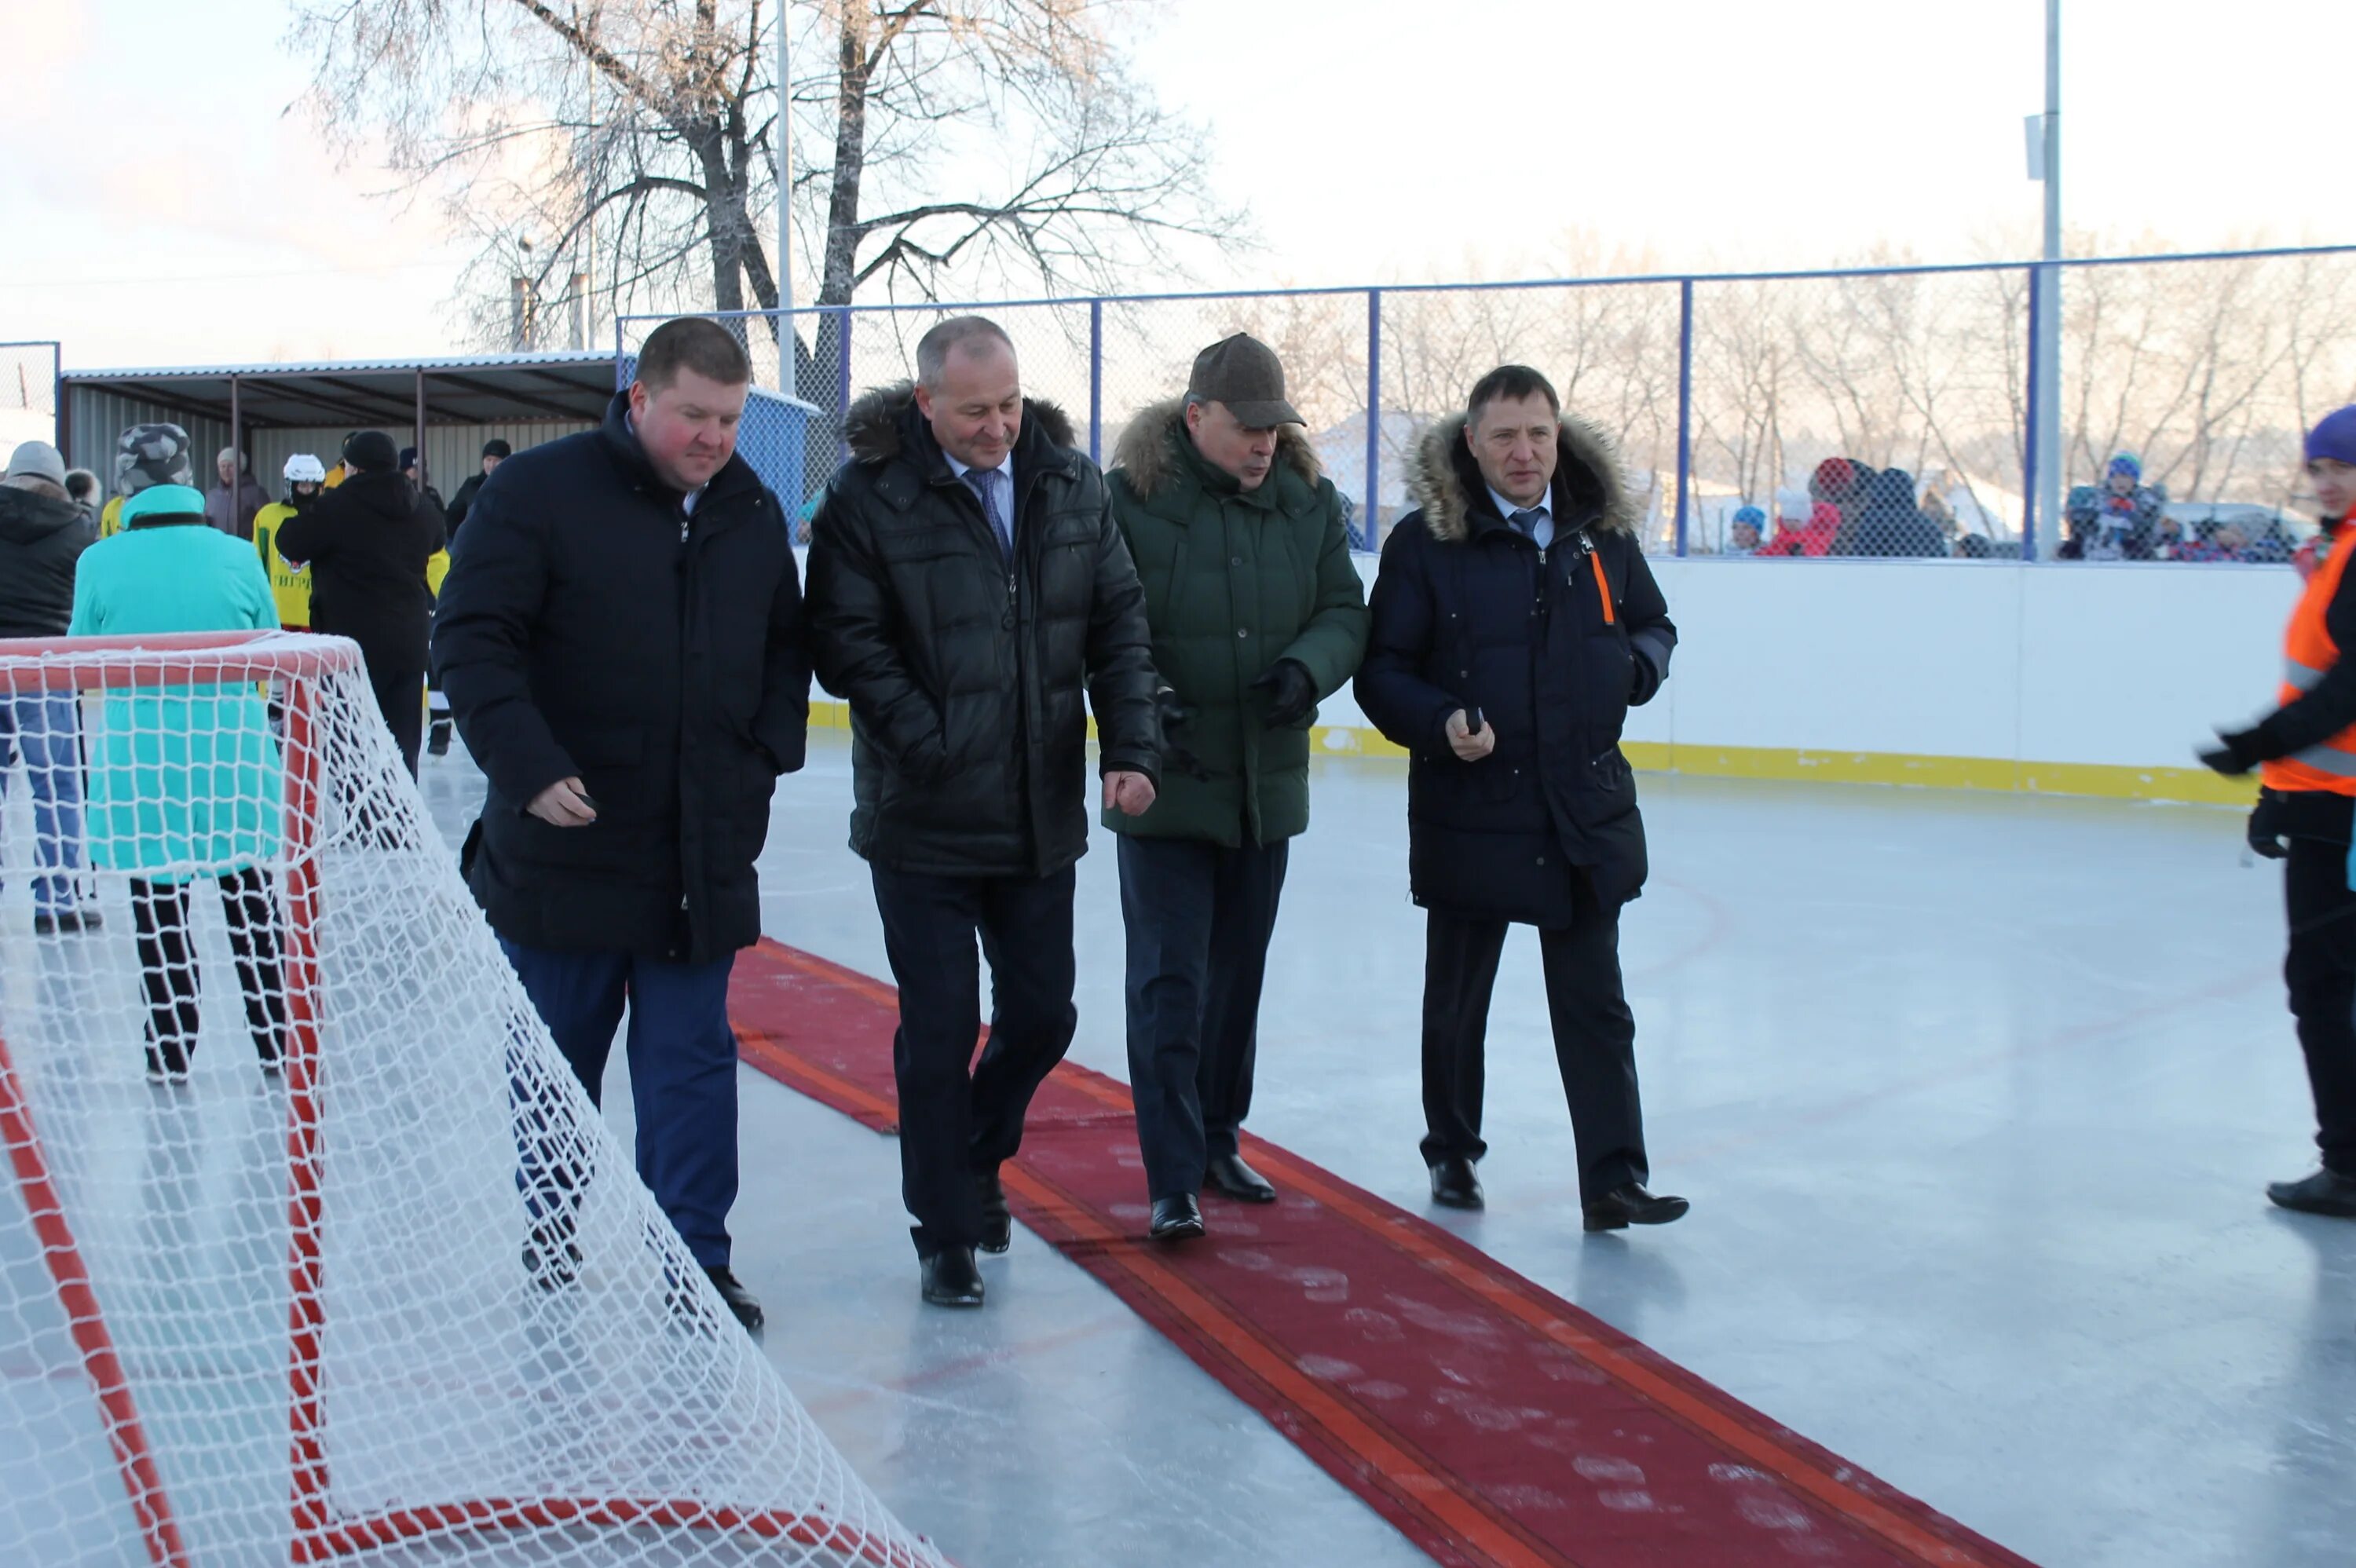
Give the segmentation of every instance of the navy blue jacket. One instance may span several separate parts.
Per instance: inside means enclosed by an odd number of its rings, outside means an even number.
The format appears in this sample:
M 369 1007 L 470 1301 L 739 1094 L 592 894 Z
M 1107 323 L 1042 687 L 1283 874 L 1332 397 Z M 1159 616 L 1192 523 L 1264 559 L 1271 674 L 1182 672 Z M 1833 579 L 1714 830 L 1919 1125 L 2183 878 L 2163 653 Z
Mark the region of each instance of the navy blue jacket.
M 1581 879 L 1608 911 L 1639 893 L 1648 868 L 1634 779 L 1618 746 L 1628 707 L 1649 700 L 1666 674 L 1676 632 L 1632 529 L 1633 508 L 1607 440 L 1575 421 L 1563 421 L 1552 497 L 1557 533 L 1544 551 L 1500 517 L 1465 443 L 1461 415 L 1432 427 L 1410 468 L 1409 485 L 1422 505 L 1391 530 L 1373 593 L 1370 649 L 1354 687 L 1360 707 L 1384 735 L 1409 751 L 1410 883 L 1417 903 L 1459 914 L 1559 927 L 1572 923 Z M 1476 763 L 1457 760 L 1445 737 L 1449 715 L 1476 704 L 1498 738 L 1495 751 Z
M 804 762 L 809 683 L 800 587 L 784 510 L 739 453 L 708 484 L 691 517 L 654 472 L 625 421 L 626 392 L 611 404 L 602 428 L 516 453 L 479 489 L 458 538 L 433 625 L 434 665 L 463 739 L 490 784 L 466 860 L 470 885 L 498 933 L 527 946 L 709 961 L 755 942 L 762 927 L 755 861 L 764 847 L 776 777 Z M 529 815 L 528 805 L 552 783 L 580 777 L 598 811 L 593 826 L 561 829 Z

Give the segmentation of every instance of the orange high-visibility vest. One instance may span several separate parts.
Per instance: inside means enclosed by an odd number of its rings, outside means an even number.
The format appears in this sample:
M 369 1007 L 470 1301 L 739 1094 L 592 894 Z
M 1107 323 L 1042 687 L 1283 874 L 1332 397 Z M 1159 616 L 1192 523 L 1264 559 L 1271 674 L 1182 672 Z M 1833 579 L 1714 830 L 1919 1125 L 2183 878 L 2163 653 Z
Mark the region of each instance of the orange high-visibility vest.
M 2285 675 L 2277 703 L 2285 707 L 2316 687 L 2343 656 L 2326 624 L 2326 614 L 2356 553 L 2356 527 L 2344 518 L 2329 529 L 2329 548 L 2324 562 L 2309 576 L 2303 594 L 2289 621 L 2285 645 Z M 2356 725 L 2312 747 L 2262 766 L 2262 780 L 2266 787 L 2280 791 L 2326 792 L 2356 797 Z

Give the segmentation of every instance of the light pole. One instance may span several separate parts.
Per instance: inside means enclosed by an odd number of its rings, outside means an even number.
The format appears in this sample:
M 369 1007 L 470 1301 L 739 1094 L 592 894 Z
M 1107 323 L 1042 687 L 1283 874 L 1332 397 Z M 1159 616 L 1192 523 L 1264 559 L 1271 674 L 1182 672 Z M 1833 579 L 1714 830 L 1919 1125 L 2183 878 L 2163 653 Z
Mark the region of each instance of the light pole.
M 789 73 L 789 0 L 776 0 L 776 74 L 779 101 L 776 118 L 777 175 L 777 304 L 776 336 L 779 354 L 779 389 L 789 398 L 798 395 L 796 370 L 797 343 L 792 324 L 793 294 L 790 233 L 791 146 Z
M 2039 553 L 2049 555 L 2061 544 L 2063 531 L 2060 354 L 2062 281 L 2062 238 L 2061 196 L 2061 0 L 2046 0 L 2045 106 L 2040 127 L 2039 172 L 2043 187 L 2043 265 L 2036 270 L 2039 310 L 2033 368 L 2037 416 L 2031 436 L 2036 456 L 2037 493 L 2032 502 L 2039 523 Z

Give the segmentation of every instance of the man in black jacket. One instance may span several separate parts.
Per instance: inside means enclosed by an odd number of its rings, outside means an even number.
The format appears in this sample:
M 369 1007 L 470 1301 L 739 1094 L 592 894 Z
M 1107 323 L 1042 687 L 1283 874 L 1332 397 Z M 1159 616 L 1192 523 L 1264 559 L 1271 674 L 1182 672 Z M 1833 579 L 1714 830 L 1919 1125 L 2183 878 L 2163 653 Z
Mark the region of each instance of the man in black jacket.
M 1059 410 L 1023 398 L 1015 354 L 1002 329 L 978 316 L 938 324 L 917 345 L 917 381 L 866 394 L 846 418 L 851 453 L 813 520 L 810 567 L 814 658 L 822 682 L 850 703 L 855 743 L 851 847 L 869 861 L 902 1010 L 894 1053 L 904 1185 L 928 1303 L 979 1307 L 984 1293 L 973 1250 L 1005 1251 L 1012 1232 L 997 1168 L 1017 1151 L 1029 1099 L 1068 1047 L 1074 1033 L 1073 866 L 1087 846 L 1085 688 L 1099 731 L 1103 808 L 1141 815 L 1154 800 L 1160 740 L 1143 597 L 1096 466 L 1077 451 Z M 991 1040 L 969 1074 L 980 1019 L 976 933 L 992 972 Z
M 0 695 L 0 797 L 16 755 L 24 762 L 34 805 L 35 928 L 37 935 L 98 928 L 102 923 L 98 909 L 79 907 L 78 872 L 80 869 L 82 774 L 76 695 L 70 690 L 52 692 L 33 688 Z M 0 637 L 61 638 L 71 622 L 77 561 L 95 537 L 94 521 L 67 495 L 65 464 L 56 448 L 36 440 L 16 446 L 0 484 Z
M 1504 366 L 1475 383 L 1464 414 L 1434 426 L 1408 468 L 1419 507 L 1389 534 L 1371 601 L 1372 641 L 1355 688 L 1363 710 L 1385 735 L 1409 751 L 1410 876 L 1414 900 L 1430 912 L 1421 1048 L 1427 1161 L 1435 1202 L 1478 1209 L 1485 1019 L 1508 923 L 1537 926 L 1556 1049 L 1575 1132 L 1586 1229 L 1670 1222 L 1687 1210 L 1684 1199 L 1650 1194 L 1633 1052 L 1634 1029 L 1618 964 L 1618 915 L 1646 877 L 1645 846 L 1633 779 L 1618 744 L 1628 707 L 1650 700 L 1665 677 L 1676 634 L 1632 529 L 1635 513 L 1607 440 L 1562 412 L 1552 385 L 1528 367 Z
M 736 1049 L 724 1008 L 734 955 L 762 933 L 755 861 L 765 843 L 776 779 L 804 762 L 809 679 L 799 585 L 783 508 L 734 447 L 751 374 L 742 345 L 713 322 L 686 317 L 648 336 L 632 386 L 613 400 L 602 428 L 533 448 L 504 464 L 476 496 L 444 583 L 433 633 L 435 666 L 462 736 L 490 785 L 466 860 L 470 885 L 553 1037 L 594 1102 L 626 999 L 639 1172 L 727 1305 L 749 1328 L 762 1324 L 760 1305 L 734 1275 L 726 1217 L 737 1192 Z M 540 1199 L 531 1262 L 550 1284 L 569 1279 L 573 1261 L 563 1204 Z
M 481 450 L 479 472 L 465 480 L 450 501 L 446 513 L 447 535 L 453 545 L 481 488 L 502 462 L 512 455 L 511 444 L 502 439 L 494 438 L 484 444 Z
M 397 466 L 398 450 L 382 431 L 362 431 L 347 437 L 342 453 L 347 477 L 342 484 L 279 526 L 276 549 L 290 565 L 312 569 L 311 631 L 349 637 L 359 645 L 378 705 L 412 777 L 417 773 L 423 725 L 423 690 L 433 598 L 426 581 L 426 562 L 442 545 L 444 527 L 440 512 L 423 502 Z

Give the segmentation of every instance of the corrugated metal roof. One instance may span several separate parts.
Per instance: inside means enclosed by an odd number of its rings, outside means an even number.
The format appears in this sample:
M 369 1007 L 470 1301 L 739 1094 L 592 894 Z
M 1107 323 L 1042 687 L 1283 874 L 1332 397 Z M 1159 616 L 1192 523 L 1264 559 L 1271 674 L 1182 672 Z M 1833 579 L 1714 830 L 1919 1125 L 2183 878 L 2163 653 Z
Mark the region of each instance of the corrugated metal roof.
M 478 424 L 527 420 L 596 421 L 616 389 L 615 360 L 608 353 L 583 352 L 358 361 L 68 370 L 62 378 L 67 389 L 102 391 L 226 422 L 234 395 L 239 422 L 247 427 L 408 425 L 421 418 L 431 424 Z
M 616 362 L 613 353 L 605 349 L 397 359 L 256 363 L 230 365 L 101 368 L 67 368 L 62 375 L 70 381 L 125 378 L 141 379 L 266 375 L 300 375 L 336 372 L 373 372 L 503 368 L 594 365 L 609 368 Z

